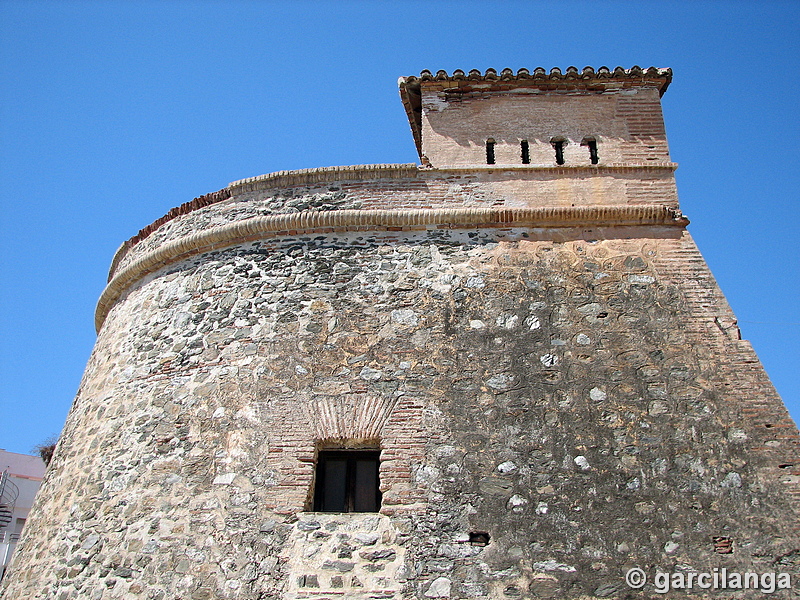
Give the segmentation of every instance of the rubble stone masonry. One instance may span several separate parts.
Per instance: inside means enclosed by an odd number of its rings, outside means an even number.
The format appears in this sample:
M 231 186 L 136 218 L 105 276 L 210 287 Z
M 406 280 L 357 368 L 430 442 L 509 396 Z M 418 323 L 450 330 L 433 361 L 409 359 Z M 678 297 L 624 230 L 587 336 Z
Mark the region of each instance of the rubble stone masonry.
M 2 593 L 3 600 L 44 599 L 207 600 L 211 599 L 652 598 L 652 581 L 639 591 L 625 584 L 628 568 L 671 572 L 787 572 L 795 589 L 775 591 L 774 597 L 797 597 L 800 581 L 800 437 L 689 234 L 678 204 L 658 100 L 669 80 L 663 70 L 577 78 L 473 78 L 469 93 L 452 94 L 466 80 L 427 74 L 400 82 L 424 165 L 374 165 L 277 173 L 233 183 L 223 192 L 172 215 L 120 248 L 97 312 L 98 340 Z M 314 513 L 316 454 L 323 448 L 380 448 L 381 507 L 378 513 Z M 567 141 L 592 134 L 598 142 L 599 164 L 591 165 L 577 139 L 560 165 L 551 164 L 551 137 L 559 127 Z M 681 597 L 762 598 L 761 590 L 695 590 Z M 530 140 L 530 164 L 510 164 L 520 138 Z M 495 138 L 498 162 L 489 166 L 476 139 Z

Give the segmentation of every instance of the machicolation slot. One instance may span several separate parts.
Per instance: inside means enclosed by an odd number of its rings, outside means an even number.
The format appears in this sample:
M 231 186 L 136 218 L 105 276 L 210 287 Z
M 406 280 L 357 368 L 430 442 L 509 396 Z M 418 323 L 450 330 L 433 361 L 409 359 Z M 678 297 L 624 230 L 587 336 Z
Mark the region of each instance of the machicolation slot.
M 564 155 L 564 148 L 567 142 L 562 138 L 554 138 L 550 141 L 555 150 L 555 157 L 557 165 L 561 165 L 565 164 Z
M 597 142 L 595 138 L 591 137 L 588 137 L 583 140 L 581 145 L 587 146 L 589 150 L 591 164 L 596 165 L 599 161 Z
M 486 141 L 486 160 L 487 164 L 495 164 L 495 143 L 494 139 L 490 138 Z

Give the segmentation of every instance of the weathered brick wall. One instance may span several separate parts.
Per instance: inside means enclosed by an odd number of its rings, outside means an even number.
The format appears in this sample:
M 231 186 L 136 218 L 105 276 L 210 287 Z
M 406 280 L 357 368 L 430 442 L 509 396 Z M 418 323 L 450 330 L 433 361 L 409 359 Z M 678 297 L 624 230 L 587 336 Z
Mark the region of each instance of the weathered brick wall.
M 567 142 L 564 148 L 564 165 L 591 165 L 589 150 L 581 141 L 592 136 L 598 143 L 599 164 L 670 163 L 670 157 L 665 133 L 658 88 L 639 87 L 603 93 L 568 90 L 545 93 L 539 90 L 521 88 L 516 90 L 497 92 L 490 89 L 456 94 L 447 92 L 448 84 L 428 83 L 422 86 L 422 152 L 434 167 L 454 165 L 486 165 L 485 142 L 494 138 L 496 165 L 521 165 L 521 140 L 528 140 L 531 165 L 555 165 L 556 161 L 551 139 L 560 138 Z
M 447 230 L 283 234 L 174 262 L 138 283 L 112 310 L 105 322 L 6 588 L 4 598 L 324 598 L 339 592 L 350 598 L 515 597 L 585 598 L 624 594 L 626 568 L 777 570 L 798 574 L 796 479 L 782 465 L 797 464 L 797 434 L 747 344 L 736 339 L 732 316 L 690 239 L 679 227 Z M 318 515 L 308 512 L 315 450 L 328 441 L 381 445 L 382 515 Z M 732 538 L 733 554 L 715 553 L 714 537 Z M 490 532 L 486 548 L 467 544 L 469 532 Z

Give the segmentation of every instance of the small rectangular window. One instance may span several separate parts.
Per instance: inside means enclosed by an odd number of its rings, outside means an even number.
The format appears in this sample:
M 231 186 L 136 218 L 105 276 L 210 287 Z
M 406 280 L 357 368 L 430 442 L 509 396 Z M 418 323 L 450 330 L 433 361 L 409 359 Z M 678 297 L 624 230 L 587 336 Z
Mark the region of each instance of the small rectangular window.
M 555 150 L 556 164 L 561 165 L 565 164 L 564 155 L 564 148 L 566 144 L 565 140 L 556 139 L 551 142 Z
M 487 164 L 495 164 L 495 142 L 493 138 L 489 138 L 486 143 L 486 158 Z
M 376 512 L 380 509 L 381 497 L 379 486 L 379 450 L 325 450 L 319 452 L 318 456 L 313 510 L 319 512 Z
M 521 140 L 521 160 L 522 164 L 530 164 L 530 160 L 529 143 L 527 140 Z

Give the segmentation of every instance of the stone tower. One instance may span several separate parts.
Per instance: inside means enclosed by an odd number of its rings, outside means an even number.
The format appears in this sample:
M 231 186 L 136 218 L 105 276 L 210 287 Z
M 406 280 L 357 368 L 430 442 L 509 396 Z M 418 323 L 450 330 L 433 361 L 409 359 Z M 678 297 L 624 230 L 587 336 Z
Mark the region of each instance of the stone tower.
M 678 576 L 669 585 L 694 587 L 685 597 L 717 597 L 721 572 L 735 597 L 758 598 L 769 588 L 769 577 L 736 581 L 727 575 L 783 573 L 800 584 L 798 433 L 688 233 L 679 207 L 659 100 L 672 79 L 670 69 L 567 69 L 438 73 L 400 79 L 400 92 L 422 162 L 283 171 L 240 181 L 174 209 L 124 244 L 117 253 L 96 313 L 97 343 L 5 585 L 3 599 L 199 599 L 649 598 L 664 585 L 658 571 Z M 649 580 L 639 591 L 626 576 L 636 566 Z

